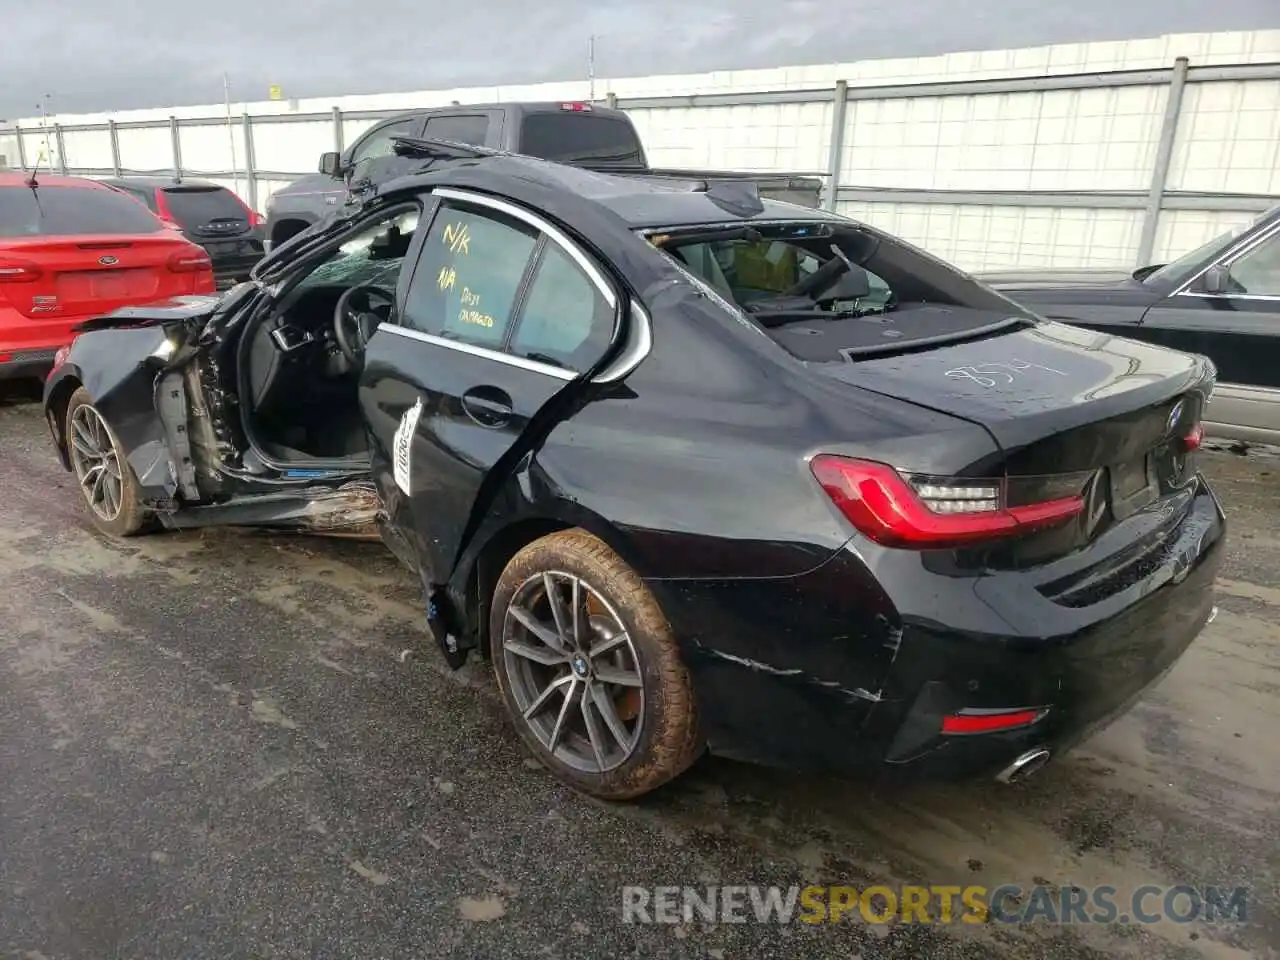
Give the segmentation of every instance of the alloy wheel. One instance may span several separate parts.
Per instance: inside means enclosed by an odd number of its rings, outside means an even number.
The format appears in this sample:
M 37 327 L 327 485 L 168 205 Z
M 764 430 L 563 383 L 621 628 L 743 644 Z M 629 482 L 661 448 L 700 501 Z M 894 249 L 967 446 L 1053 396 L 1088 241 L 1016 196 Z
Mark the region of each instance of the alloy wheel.
M 101 416 L 94 407 L 86 404 L 75 408 L 70 419 L 70 454 L 77 478 L 89 507 L 100 520 L 110 523 L 119 517 L 123 508 L 123 483 L 119 459 L 109 431 Z
M 545 749 L 558 760 L 582 772 L 597 774 L 619 767 L 633 754 L 639 741 L 644 718 L 644 686 L 635 646 L 615 608 L 593 586 L 574 574 L 550 570 L 527 578 L 515 592 L 504 617 L 502 666 L 521 717 Z

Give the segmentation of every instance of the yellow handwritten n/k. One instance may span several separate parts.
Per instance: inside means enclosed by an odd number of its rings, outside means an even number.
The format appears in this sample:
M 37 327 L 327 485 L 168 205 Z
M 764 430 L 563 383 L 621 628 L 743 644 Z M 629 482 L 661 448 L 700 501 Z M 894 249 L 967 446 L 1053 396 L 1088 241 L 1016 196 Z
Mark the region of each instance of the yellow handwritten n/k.
M 442 242 L 454 253 L 469 254 L 469 230 L 463 222 L 447 224 L 443 232 Z

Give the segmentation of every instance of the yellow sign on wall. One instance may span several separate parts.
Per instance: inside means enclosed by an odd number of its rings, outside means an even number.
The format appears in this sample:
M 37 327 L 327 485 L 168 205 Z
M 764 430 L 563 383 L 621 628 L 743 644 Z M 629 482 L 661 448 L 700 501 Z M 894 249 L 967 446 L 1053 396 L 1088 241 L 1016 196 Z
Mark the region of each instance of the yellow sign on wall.
M 281 86 L 276 84 L 269 85 L 269 98 L 272 100 L 283 100 L 283 91 Z

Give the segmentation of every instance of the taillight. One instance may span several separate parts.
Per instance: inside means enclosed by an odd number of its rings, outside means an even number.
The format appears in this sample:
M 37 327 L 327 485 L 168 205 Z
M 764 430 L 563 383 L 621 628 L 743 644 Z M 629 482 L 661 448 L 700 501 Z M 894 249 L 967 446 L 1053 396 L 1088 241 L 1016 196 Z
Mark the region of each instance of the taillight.
M 0 258 L 0 283 L 11 282 L 29 282 L 39 279 L 42 275 L 42 269 L 34 263 L 24 260 L 8 258 Z
M 1186 452 L 1193 452 L 1199 449 L 1203 443 L 1204 433 L 1203 425 L 1197 422 L 1183 438 L 1183 447 Z
M 563 111 L 576 112 L 592 112 L 592 107 L 589 103 L 581 102 L 564 102 L 559 106 Z
M 170 256 L 167 262 L 167 267 L 171 272 L 180 273 L 212 270 L 212 263 L 207 253 L 198 248 L 190 251 L 179 251 Z
M 1045 716 L 1046 710 L 1037 708 L 1016 710 L 963 710 L 958 713 L 944 716 L 942 720 L 942 733 L 950 735 L 961 735 L 1000 732 L 1027 726 L 1037 722 Z
M 56 371 L 67 361 L 71 348 L 69 344 L 61 347 L 55 352 L 52 369 Z
M 173 216 L 167 200 L 166 190 L 158 189 L 155 194 L 156 214 L 163 224 L 170 229 L 181 231 L 182 227 Z
M 825 454 L 812 458 L 811 472 L 839 510 L 861 534 L 888 547 L 937 548 L 962 545 L 1016 535 L 1069 520 L 1083 511 L 1085 500 L 1079 493 L 1039 502 L 1010 505 L 1004 480 L 969 479 L 909 481 L 891 467 L 878 463 Z

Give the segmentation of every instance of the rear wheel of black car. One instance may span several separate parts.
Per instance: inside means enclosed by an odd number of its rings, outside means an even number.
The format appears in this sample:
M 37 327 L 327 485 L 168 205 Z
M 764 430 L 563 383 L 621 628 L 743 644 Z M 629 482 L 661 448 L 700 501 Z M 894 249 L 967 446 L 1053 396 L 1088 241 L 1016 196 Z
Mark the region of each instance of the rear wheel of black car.
M 563 781 L 593 796 L 617 800 L 636 798 L 672 780 L 691 765 L 703 748 L 690 680 L 669 625 L 658 604 L 639 576 L 602 541 L 580 529 L 549 535 L 526 546 L 509 562 L 495 589 L 490 611 L 490 640 L 493 664 L 501 694 L 516 729 L 533 753 Z
M 92 521 L 99 530 L 113 536 L 126 537 L 141 532 L 148 519 L 141 502 L 138 482 L 116 436 L 94 405 L 88 391 L 82 387 L 72 395 L 66 411 L 65 433 L 69 456 L 82 495 L 89 510 Z

